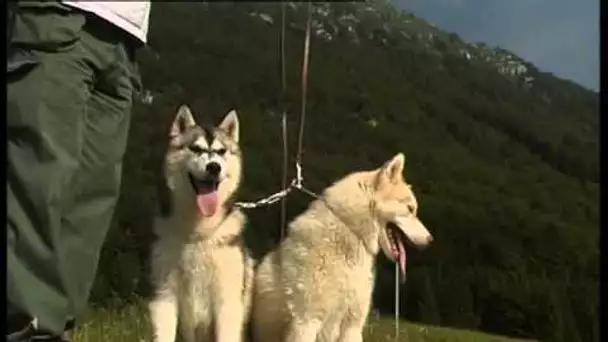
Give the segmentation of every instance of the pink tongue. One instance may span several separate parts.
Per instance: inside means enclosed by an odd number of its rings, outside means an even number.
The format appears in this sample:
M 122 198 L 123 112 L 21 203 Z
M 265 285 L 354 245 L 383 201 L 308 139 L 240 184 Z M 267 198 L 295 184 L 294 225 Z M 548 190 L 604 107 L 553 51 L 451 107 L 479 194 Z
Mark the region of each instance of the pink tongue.
M 217 191 L 213 191 L 205 194 L 197 194 L 196 199 L 197 204 L 200 211 L 203 216 L 209 217 L 214 215 L 217 209 L 217 202 L 218 204 L 217 195 Z
M 398 256 L 398 260 L 402 276 L 402 279 L 405 280 L 406 268 L 406 253 L 405 248 L 403 244 L 400 240 L 397 240 Z

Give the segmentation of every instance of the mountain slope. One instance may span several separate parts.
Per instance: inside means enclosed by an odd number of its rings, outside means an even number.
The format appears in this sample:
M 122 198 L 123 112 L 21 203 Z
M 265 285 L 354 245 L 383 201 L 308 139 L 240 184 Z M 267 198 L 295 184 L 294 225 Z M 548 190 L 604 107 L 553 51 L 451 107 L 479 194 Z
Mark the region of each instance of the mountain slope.
M 399 150 L 407 154 L 406 177 L 413 184 L 420 203 L 420 215 L 437 238 L 432 248 L 420 253 L 412 249 L 407 283 L 402 287 L 402 313 L 411 320 L 518 336 L 560 341 L 597 341 L 597 317 L 599 190 L 599 115 L 597 94 L 543 72 L 508 51 L 468 43 L 408 13 L 397 11 L 386 2 L 315 4 L 304 156 L 305 186 L 318 191 L 351 170 L 375 167 Z M 167 128 L 179 103 L 189 103 L 201 120 L 216 121 L 232 107 L 239 111 L 245 160 L 245 182 L 242 199 L 256 199 L 279 189 L 282 159 L 279 110 L 278 41 L 279 6 L 268 3 L 154 3 L 149 50 L 141 56 L 145 89 L 144 103 L 136 107 L 125 167 L 123 192 L 115 226 L 106 245 L 95 292 L 97 300 L 115 293 L 145 292 L 146 251 L 150 237 L 150 215 L 154 212 L 158 197 L 156 189 Z M 289 4 L 286 48 L 288 88 L 286 103 L 288 108 L 291 156 L 295 154 L 305 4 Z M 279 205 L 249 211 L 251 247 L 260 255 L 278 239 Z M 392 266 L 381 257 L 374 306 L 386 313 L 392 312 Z M 311 199 L 295 193 L 288 200 L 290 218 L 302 210 Z

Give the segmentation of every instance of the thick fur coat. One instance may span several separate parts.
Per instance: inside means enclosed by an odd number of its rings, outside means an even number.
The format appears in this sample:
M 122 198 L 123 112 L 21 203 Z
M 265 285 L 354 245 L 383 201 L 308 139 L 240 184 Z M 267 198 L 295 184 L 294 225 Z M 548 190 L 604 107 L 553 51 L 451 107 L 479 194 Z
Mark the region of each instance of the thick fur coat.
M 404 155 L 398 154 L 376 170 L 351 173 L 325 190 L 322 196 L 312 202 L 307 210 L 297 217 L 289 224 L 287 236 L 277 248 L 264 257 L 256 272 L 252 308 L 252 330 L 256 342 L 280 342 L 362 341 L 362 331 L 368 315 L 374 283 L 374 263 L 380 248 L 390 258 L 399 262 L 405 272 L 405 248 L 402 242 L 406 237 L 416 245 L 424 246 L 431 242 L 432 236 L 417 217 L 418 204 L 411 188 L 403 179 Z

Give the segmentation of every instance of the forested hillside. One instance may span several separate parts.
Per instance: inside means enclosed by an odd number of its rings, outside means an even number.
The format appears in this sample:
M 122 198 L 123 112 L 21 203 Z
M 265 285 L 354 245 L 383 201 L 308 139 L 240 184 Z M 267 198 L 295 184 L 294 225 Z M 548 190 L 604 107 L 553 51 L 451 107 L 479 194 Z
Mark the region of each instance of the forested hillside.
M 304 174 L 306 186 L 318 192 L 339 177 L 353 170 L 376 167 L 400 150 L 406 154 L 406 178 L 412 183 L 420 203 L 420 217 L 436 237 L 433 246 L 421 252 L 410 247 L 407 283 L 402 286 L 402 314 L 408 319 L 430 324 L 468 328 L 547 341 L 598 341 L 599 229 L 599 95 L 540 70 L 507 50 L 467 42 L 381 0 L 364 3 L 315 4 L 304 150 Z M 157 207 L 160 170 L 168 126 L 180 104 L 188 103 L 200 121 L 217 122 L 232 107 L 239 112 L 246 175 L 241 200 L 257 199 L 280 189 L 282 161 L 280 117 L 279 36 L 280 6 L 270 3 L 153 3 L 150 45 L 140 56 L 145 91 L 135 109 L 125 166 L 123 189 L 116 220 L 103 253 L 93 299 L 102 301 L 116 295 L 126 299 L 134 293 L 146 295 L 147 250 L 151 239 L 151 218 Z M 295 155 L 306 4 L 289 4 L 287 15 L 287 99 L 291 157 Z M 247 211 L 250 221 L 246 232 L 252 248 L 259 256 L 278 241 L 280 205 Z M 393 310 L 393 266 L 381 256 L 373 307 L 389 315 Z M 295 193 L 288 200 L 289 218 L 300 212 L 312 198 Z

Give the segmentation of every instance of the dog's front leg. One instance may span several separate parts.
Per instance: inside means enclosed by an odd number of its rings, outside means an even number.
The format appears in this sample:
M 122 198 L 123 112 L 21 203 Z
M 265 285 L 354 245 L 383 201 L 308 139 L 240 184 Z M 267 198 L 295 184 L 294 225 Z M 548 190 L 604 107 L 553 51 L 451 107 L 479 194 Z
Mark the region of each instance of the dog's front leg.
M 362 342 L 363 340 L 362 335 L 362 331 L 363 327 L 358 325 L 353 325 L 345 328 L 337 342 Z
M 322 322 L 317 319 L 313 319 L 305 321 L 298 319 L 294 319 L 290 324 L 288 329 L 286 342 L 312 342 L 316 341 L 318 335 L 322 327 Z
M 177 309 L 177 296 L 169 289 L 165 289 L 164 291 L 160 291 L 152 301 L 150 302 L 149 307 L 153 331 L 153 342 L 174 342 L 176 337 L 177 319 L 178 312 Z
M 240 342 L 243 340 L 244 326 L 244 307 L 239 303 L 226 303 L 226 302 L 217 309 L 217 319 L 215 322 L 217 342 Z
M 217 285 L 214 290 L 213 311 L 214 309 L 216 340 L 218 342 L 241 342 L 244 336 L 245 314 L 245 309 L 243 301 L 243 277 L 242 273 L 235 269 L 225 265 L 222 269 L 218 269 L 218 278 Z
M 371 287 L 359 291 L 358 299 L 351 307 L 343 319 L 342 326 L 343 327 L 338 342 L 362 342 L 363 340 L 362 333 L 369 314 L 371 299 L 371 294 L 372 288 Z

